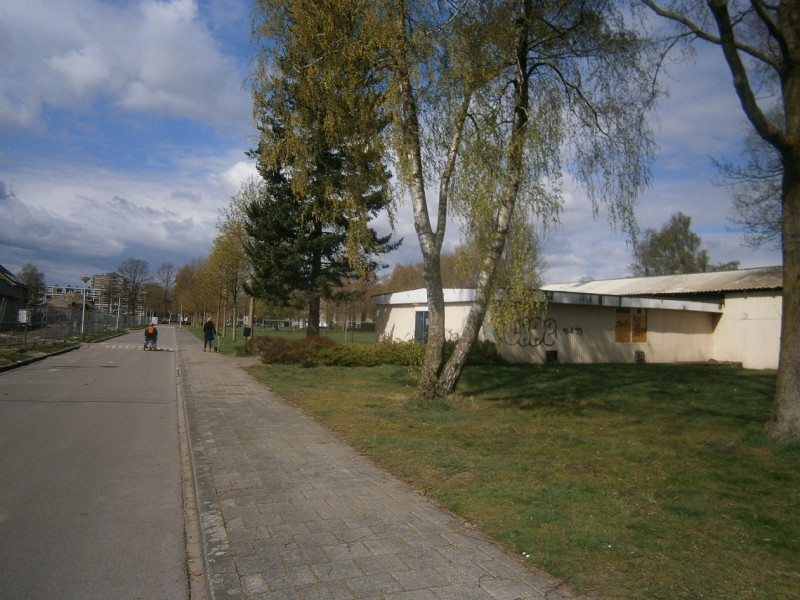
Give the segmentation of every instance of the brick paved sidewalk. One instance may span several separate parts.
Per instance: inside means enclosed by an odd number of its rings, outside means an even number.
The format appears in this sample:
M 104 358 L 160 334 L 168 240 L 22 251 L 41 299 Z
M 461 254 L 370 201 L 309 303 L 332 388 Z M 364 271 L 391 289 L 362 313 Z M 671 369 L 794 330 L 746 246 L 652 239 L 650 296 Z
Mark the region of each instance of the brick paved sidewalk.
M 471 600 L 562 599 L 574 597 L 555 579 L 518 561 L 473 529 L 368 461 L 313 419 L 279 399 L 239 367 L 249 362 L 202 351 L 202 343 L 189 333 L 181 330 L 178 334 L 180 379 L 186 406 L 209 594 L 213 600 L 222 598 L 325 600 Z

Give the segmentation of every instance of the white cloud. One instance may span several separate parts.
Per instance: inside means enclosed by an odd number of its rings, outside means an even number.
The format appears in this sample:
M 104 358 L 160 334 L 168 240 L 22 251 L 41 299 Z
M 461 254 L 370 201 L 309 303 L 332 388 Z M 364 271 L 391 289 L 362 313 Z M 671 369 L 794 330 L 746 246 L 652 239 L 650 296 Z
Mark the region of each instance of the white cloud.
M 103 86 L 104 82 L 110 79 L 110 66 L 103 55 L 101 47 L 97 44 L 90 44 L 82 48 L 73 49 L 65 54 L 49 58 L 47 62 L 54 72 L 62 76 L 72 93 L 77 96 L 83 96 Z
M 81 274 L 64 272 L 64 266 L 78 263 L 93 264 L 94 272 L 113 270 L 128 257 L 147 259 L 153 269 L 166 260 L 178 265 L 208 254 L 216 232 L 218 211 L 229 202 L 235 184 L 230 174 L 244 170 L 240 165 L 217 158 L 220 171 L 217 175 L 187 170 L 143 178 L 133 174 L 109 171 L 93 167 L 57 166 L 46 171 L 1 176 L 0 190 L 8 189 L 8 193 L 0 194 L 0 209 L 5 217 L 0 222 L 0 252 L 5 267 L 15 270 L 25 262 L 34 262 L 49 276 L 64 282 Z M 219 185 L 210 185 L 209 180 L 217 181 Z
M 231 190 L 231 196 L 238 192 L 242 185 L 249 180 L 258 176 L 254 161 L 238 161 L 221 174 L 218 179 Z
M 120 251 L 124 245 L 116 239 L 109 239 L 99 230 L 85 227 L 85 223 L 60 213 L 25 202 L 10 191 L 0 198 L 4 218 L 0 222 L 0 246 L 47 255 L 108 256 Z
M 250 99 L 243 87 L 245 65 L 223 51 L 199 16 L 197 0 L 142 0 L 120 6 L 94 0 L 12 0 L 0 13 L 7 39 L 3 43 L 4 59 L 0 66 L 0 127 L 9 130 L 44 124 L 41 117 L 45 106 L 75 109 L 104 94 L 114 104 L 127 111 L 159 113 L 201 121 L 220 128 L 238 124 L 243 130 L 248 123 Z

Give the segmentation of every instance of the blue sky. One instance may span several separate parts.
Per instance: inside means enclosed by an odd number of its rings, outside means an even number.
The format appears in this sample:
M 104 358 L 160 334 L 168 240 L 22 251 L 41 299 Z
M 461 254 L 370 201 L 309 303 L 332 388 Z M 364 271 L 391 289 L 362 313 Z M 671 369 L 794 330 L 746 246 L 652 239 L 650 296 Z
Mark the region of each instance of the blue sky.
M 81 276 L 115 270 L 126 258 L 145 259 L 153 271 L 167 260 L 178 266 L 209 253 L 220 211 L 254 170 L 244 153 L 254 144 L 250 99 L 246 84 L 250 56 L 249 0 L 6 0 L 0 3 L 0 199 L 0 263 L 14 273 L 28 261 L 40 268 L 49 284 L 78 285 Z M 718 49 L 701 47 L 694 62 L 670 69 L 669 94 L 652 120 L 661 152 L 654 166 L 654 183 L 639 200 L 638 219 L 641 228 L 660 228 L 676 210 L 692 216 L 692 225 L 714 262 L 741 260 L 743 268 L 781 264 L 776 250 L 743 248 L 739 234 L 728 231 L 729 190 L 711 184 L 714 171 L 710 157 L 736 158 L 747 129 Z M 578 190 L 567 194 L 561 225 L 544 243 L 545 281 L 553 283 L 588 277 L 599 279 L 627 276 L 632 250 L 610 227 L 602 210 L 596 219 Z M 416 262 L 420 257 L 409 204 L 398 208 L 398 235 L 405 237 L 404 245 L 388 257 L 389 262 Z M 457 244 L 458 232 L 451 229 L 448 244 Z

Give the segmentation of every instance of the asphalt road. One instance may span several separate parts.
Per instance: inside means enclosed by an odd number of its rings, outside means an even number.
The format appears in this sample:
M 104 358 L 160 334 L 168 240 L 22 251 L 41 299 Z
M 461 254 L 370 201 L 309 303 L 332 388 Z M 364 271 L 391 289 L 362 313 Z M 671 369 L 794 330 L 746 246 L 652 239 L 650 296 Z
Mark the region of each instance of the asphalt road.
M 189 597 L 177 406 L 175 331 L 171 327 L 159 326 L 159 352 L 142 351 L 143 333 L 133 333 L 0 374 L 0 599 L 164 599 L 175 600 Z

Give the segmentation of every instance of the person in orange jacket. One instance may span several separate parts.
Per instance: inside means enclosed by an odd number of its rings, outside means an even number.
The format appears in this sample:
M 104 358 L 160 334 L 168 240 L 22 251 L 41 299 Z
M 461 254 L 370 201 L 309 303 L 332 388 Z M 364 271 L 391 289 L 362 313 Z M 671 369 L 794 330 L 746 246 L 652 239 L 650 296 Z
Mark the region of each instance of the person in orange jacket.
M 157 344 L 158 331 L 154 324 L 150 324 L 145 330 L 145 340 L 144 349 L 146 350 L 150 344 L 154 350 Z

